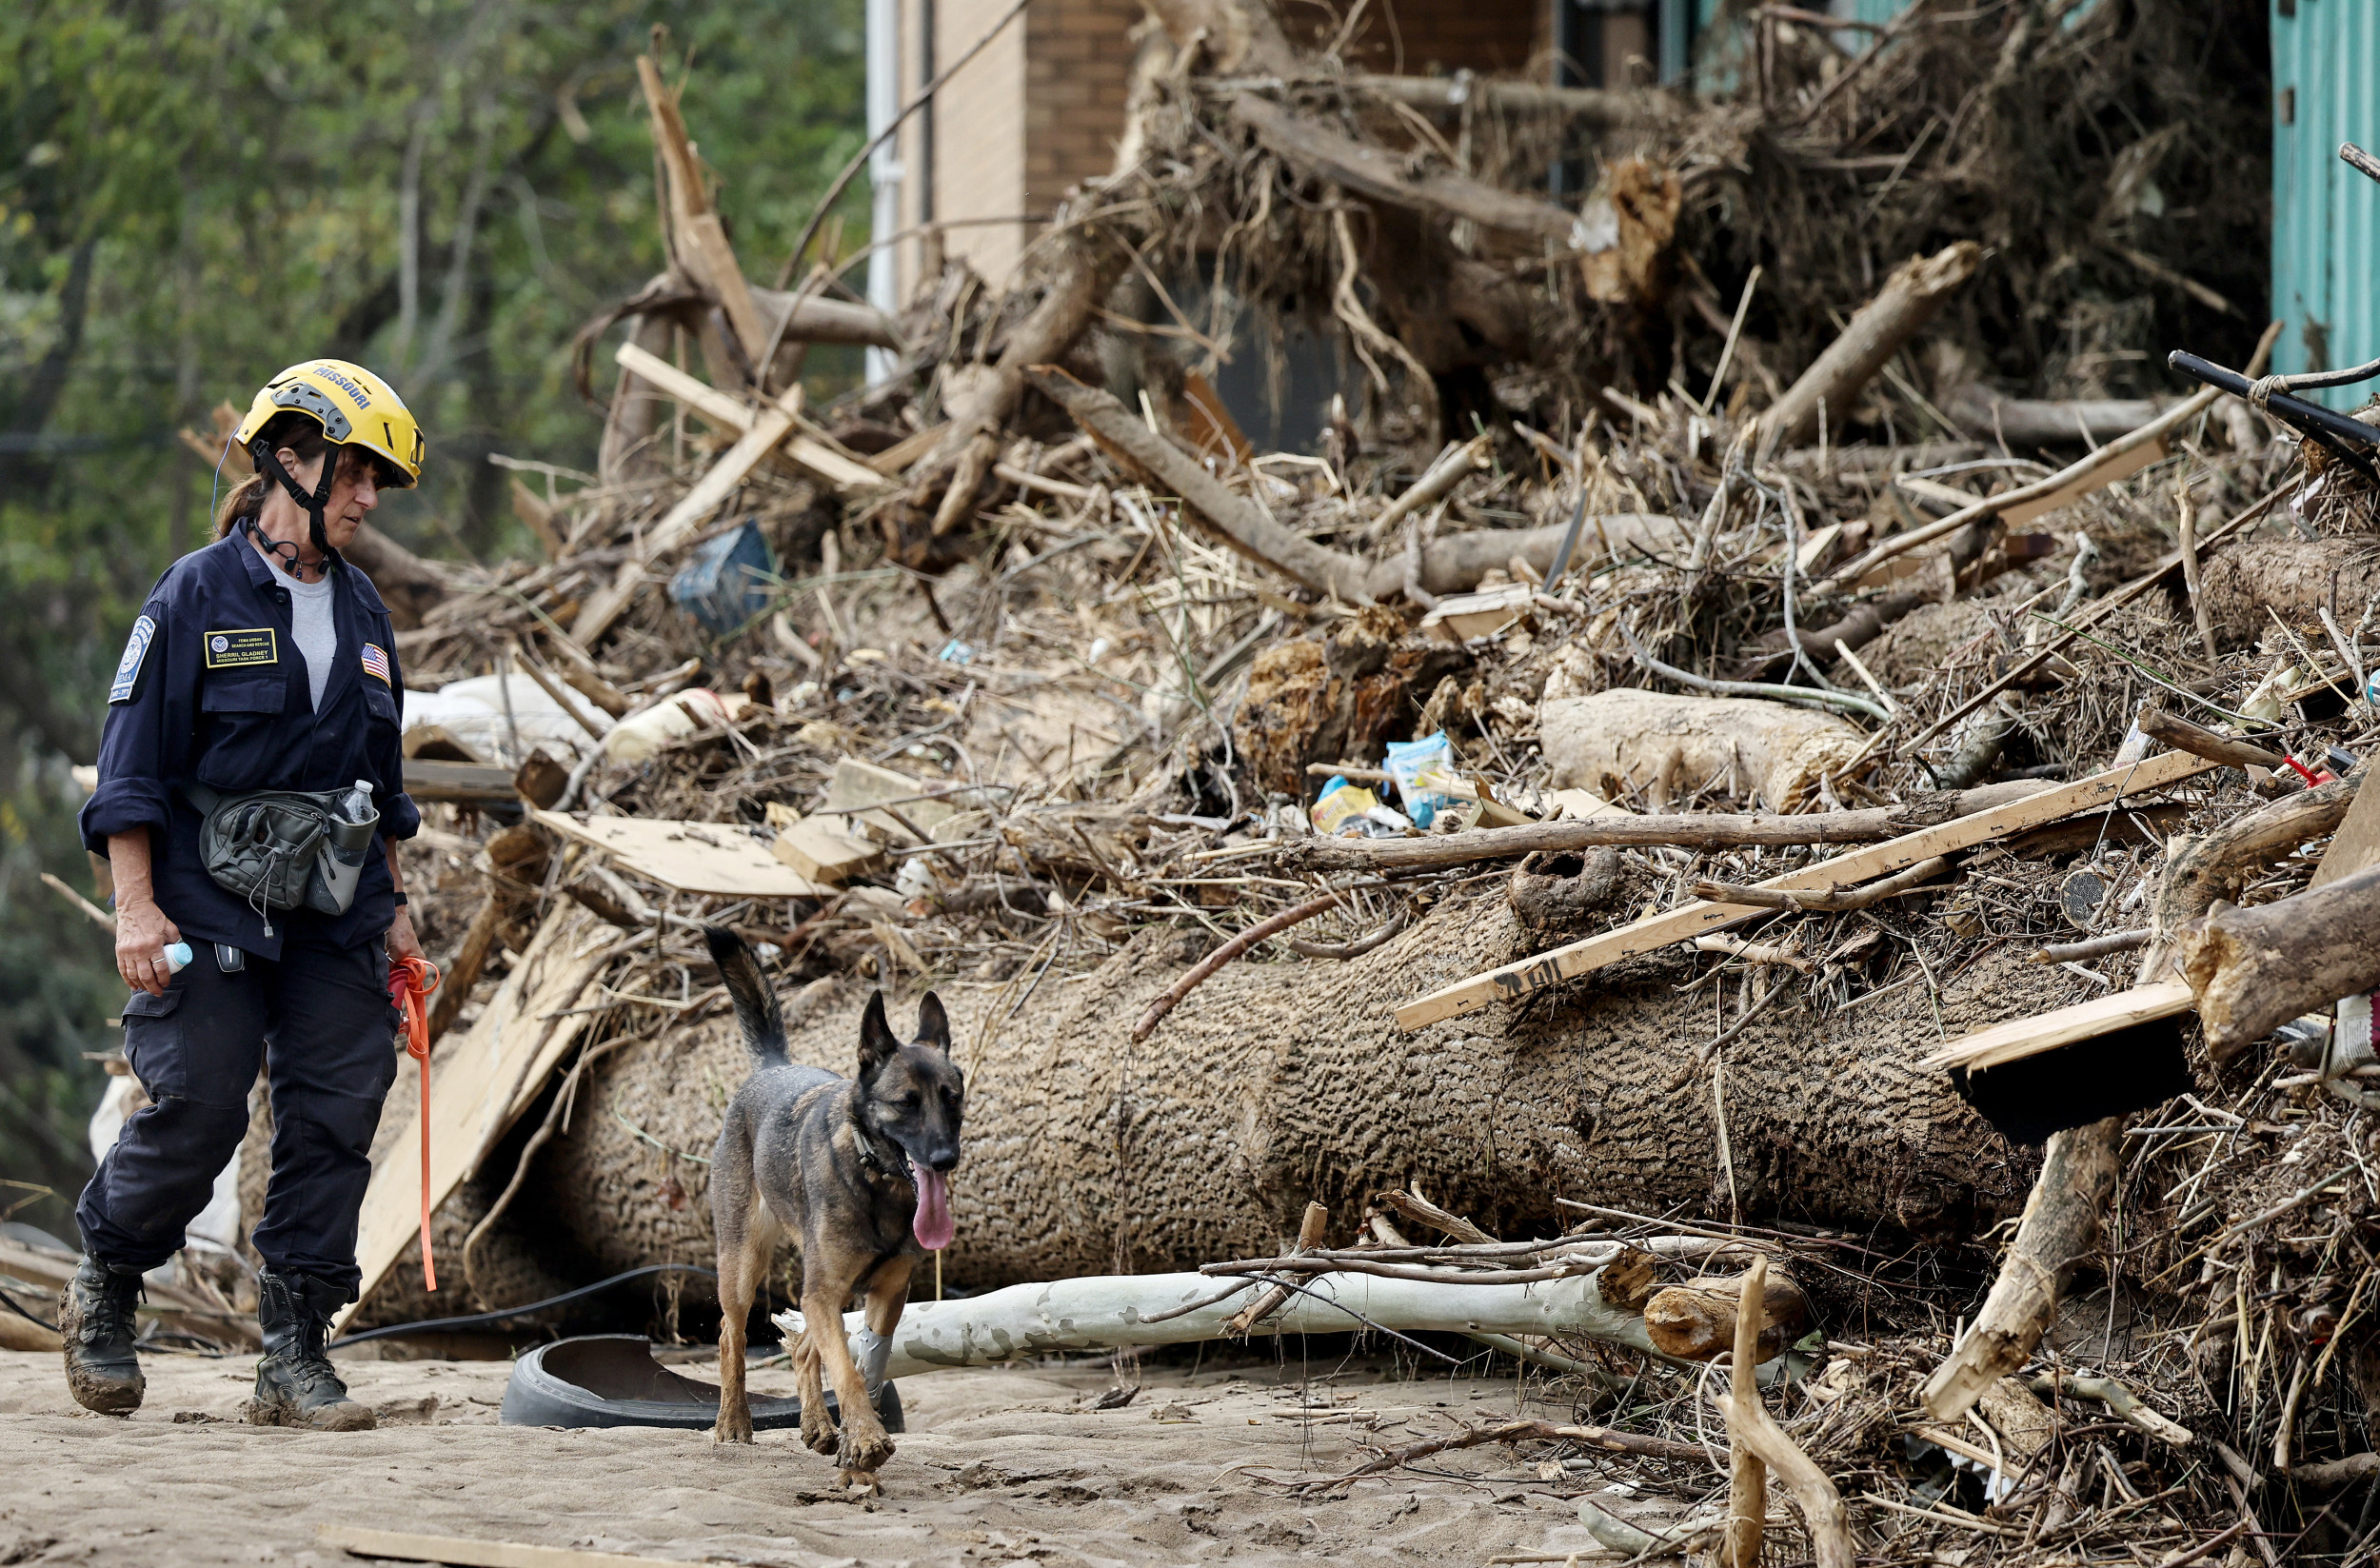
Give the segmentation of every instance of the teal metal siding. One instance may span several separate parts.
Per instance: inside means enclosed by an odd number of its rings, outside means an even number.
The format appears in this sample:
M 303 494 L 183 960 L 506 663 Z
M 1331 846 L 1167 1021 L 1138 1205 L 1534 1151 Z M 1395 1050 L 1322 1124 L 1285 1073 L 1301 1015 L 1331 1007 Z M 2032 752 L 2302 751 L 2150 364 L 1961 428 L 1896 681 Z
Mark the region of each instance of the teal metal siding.
M 2369 0 L 2274 0 L 2271 24 L 2275 103 L 2273 142 L 2272 314 L 2287 323 L 2274 352 L 2274 368 L 2282 373 L 2349 366 L 2380 357 L 2380 186 L 2337 160 L 2342 140 L 2371 148 L 2380 141 L 2380 5 Z M 2359 407 L 2380 385 L 2370 384 L 2306 393 L 2342 410 Z

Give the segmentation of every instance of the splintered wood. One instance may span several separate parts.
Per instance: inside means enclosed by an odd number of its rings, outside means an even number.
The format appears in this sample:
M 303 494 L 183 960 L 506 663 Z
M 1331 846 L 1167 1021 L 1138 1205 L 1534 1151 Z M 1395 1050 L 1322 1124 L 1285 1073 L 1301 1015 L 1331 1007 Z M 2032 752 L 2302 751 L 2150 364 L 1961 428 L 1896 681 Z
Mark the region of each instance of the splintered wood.
M 463 1036 L 449 1035 L 433 1051 L 428 1106 L 412 1105 L 401 1137 L 378 1139 L 356 1243 L 362 1277 L 358 1300 L 340 1310 L 334 1325 L 342 1324 L 404 1256 L 419 1234 L 421 1171 L 419 1123 L 426 1114 L 431 1121 L 429 1185 L 432 1212 L 476 1169 L 499 1138 L 526 1111 L 590 1020 L 578 1008 L 595 982 L 617 934 L 566 903 L 548 914 L 477 1021 Z

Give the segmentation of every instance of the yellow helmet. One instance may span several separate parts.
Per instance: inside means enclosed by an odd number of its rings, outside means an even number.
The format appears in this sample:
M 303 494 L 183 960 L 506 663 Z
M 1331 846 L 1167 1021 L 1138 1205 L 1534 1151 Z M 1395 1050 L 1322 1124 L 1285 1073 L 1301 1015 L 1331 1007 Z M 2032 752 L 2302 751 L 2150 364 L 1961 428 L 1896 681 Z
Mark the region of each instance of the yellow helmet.
M 370 370 L 343 360 L 322 358 L 302 362 L 281 371 L 257 392 L 235 435 L 242 447 L 249 447 L 268 421 L 283 412 L 300 412 L 320 424 L 331 444 L 360 446 L 386 460 L 402 478 L 390 482 L 402 487 L 417 483 L 426 444 L 418 424 L 395 390 Z

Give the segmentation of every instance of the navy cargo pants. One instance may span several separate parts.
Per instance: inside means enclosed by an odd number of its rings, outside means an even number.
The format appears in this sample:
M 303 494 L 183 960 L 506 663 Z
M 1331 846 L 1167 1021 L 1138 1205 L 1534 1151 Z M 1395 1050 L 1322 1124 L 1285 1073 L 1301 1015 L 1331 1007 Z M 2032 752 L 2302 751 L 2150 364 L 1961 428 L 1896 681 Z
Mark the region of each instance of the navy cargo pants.
M 134 990 L 127 1001 L 124 1019 L 126 1057 L 152 1102 L 130 1118 L 81 1196 L 76 1216 L 88 1253 L 105 1262 L 148 1270 L 163 1264 L 183 1245 L 185 1227 L 207 1205 L 215 1175 L 232 1156 L 249 1123 L 248 1091 L 265 1064 L 273 1114 L 270 1181 L 252 1242 L 268 1267 L 284 1276 L 306 1276 L 344 1303 L 361 1283 L 355 1256 L 359 1213 L 370 1175 L 368 1156 L 385 1097 L 395 1077 L 398 1015 L 388 999 L 383 937 L 347 947 L 323 941 L 318 918 L 292 911 L 280 961 L 247 956 L 243 969 L 226 974 L 211 944 L 193 943 L 194 961 L 174 975 L 163 998 Z

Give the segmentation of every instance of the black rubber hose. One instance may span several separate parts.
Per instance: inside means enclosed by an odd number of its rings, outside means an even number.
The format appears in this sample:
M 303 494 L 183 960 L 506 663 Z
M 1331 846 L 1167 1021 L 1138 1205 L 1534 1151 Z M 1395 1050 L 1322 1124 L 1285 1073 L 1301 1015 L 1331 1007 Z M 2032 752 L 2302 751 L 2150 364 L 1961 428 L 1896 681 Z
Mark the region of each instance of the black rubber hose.
M 48 1322 L 33 1314 L 16 1301 L 14 1296 L 4 1290 L 0 1290 L 0 1303 L 4 1303 L 13 1313 L 53 1333 L 61 1332 L 56 1324 Z
M 520 1307 L 450 1318 L 387 1325 L 340 1337 L 327 1347 L 333 1349 L 381 1339 L 411 1334 L 452 1332 L 494 1324 L 581 1300 L 632 1280 L 665 1273 L 691 1274 L 715 1278 L 716 1270 L 699 1265 L 659 1264 L 629 1270 L 577 1289 Z

